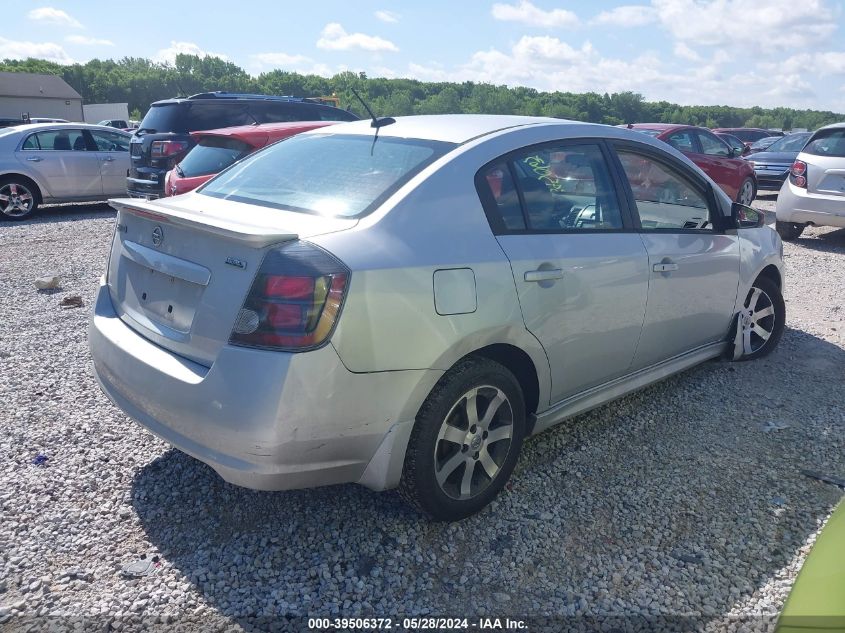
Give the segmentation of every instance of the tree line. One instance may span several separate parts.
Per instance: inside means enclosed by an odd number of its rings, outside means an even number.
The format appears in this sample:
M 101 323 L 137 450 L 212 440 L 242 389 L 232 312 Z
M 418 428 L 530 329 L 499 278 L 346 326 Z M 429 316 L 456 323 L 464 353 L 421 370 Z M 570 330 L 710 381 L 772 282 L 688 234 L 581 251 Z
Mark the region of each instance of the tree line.
M 27 72 L 59 75 L 81 95 L 86 103 L 128 102 L 132 118 L 140 119 L 154 100 L 218 90 L 266 94 L 316 97 L 337 96 L 342 106 L 361 116 L 366 114 L 352 93 L 353 86 L 377 114 L 395 116 L 417 114 L 462 113 L 512 114 L 554 117 L 614 125 L 637 122 L 662 122 L 717 127 L 805 128 L 811 130 L 830 123 L 845 120 L 845 115 L 828 111 L 802 110 L 782 107 L 767 109 L 759 107 L 743 108 L 728 106 L 683 106 L 665 101 L 650 102 L 634 91 L 610 94 L 593 93 L 545 92 L 525 87 L 510 87 L 472 82 L 424 82 L 412 79 L 368 78 L 365 73 L 342 72 L 330 78 L 280 70 L 266 72 L 254 77 L 234 63 L 216 57 L 179 54 L 173 64 L 156 62 L 143 58 L 128 57 L 118 60 L 92 60 L 83 64 L 61 65 L 40 59 L 4 60 L 0 65 L 0 71 Z

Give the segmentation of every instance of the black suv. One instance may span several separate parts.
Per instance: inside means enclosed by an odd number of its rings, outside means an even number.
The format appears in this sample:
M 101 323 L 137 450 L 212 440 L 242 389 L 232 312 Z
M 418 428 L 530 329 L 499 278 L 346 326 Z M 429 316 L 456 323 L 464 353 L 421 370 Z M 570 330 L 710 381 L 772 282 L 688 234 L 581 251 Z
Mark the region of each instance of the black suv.
M 127 192 L 130 197 L 157 198 L 164 195 L 165 174 L 176 165 L 195 144 L 190 132 L 261 123 L 320 120 L 329 121 L 353 121 L 359 118 L 348 111 L 325 104 L 316 99 L 216 92 L 209 92 L 182 98 L 164 100 L 153 103 L 131 140 L 130 147 L 131 164 L 127 177 Z

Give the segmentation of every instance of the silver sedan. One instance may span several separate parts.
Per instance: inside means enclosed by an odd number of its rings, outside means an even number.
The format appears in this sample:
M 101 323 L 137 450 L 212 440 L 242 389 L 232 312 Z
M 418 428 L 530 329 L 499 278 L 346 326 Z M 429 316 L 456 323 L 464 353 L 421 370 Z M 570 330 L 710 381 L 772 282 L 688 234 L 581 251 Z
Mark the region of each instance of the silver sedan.
M 451 115 L 354 122 L 308 133 L 268 147 L 233 165 L 196 192 L 151 202 L 128 199 L 111 201 L 118 211 L 108 270 L 101 283 L 88 333 L 96 374 L 106 394 L 135 420 L 176 447 L 212 466 L 226 481 L 256 489 L 283 489 L 353 482 L 378 490 L 398 487 L 405 498 L 433 518 L 455 520 L 480 510 L 500 491 L 513 471 L 524 439 L 570 417 L 704 361 L 724 355 L 736 360 L 757 358 L 774 350 L 784 329 L 782 244 L 759 212 L 732 202 L 700 169 L 672 147 L 636 132 L 604 126 L 530 117 Z
M 125 178 L 129 163 L 129 134 L 112 128 L 78 123 L 44 123 L 15 126 L 0 130 L 0 217 L 16 220 L 22 220 L 31 216 L 41 203 L 105 200 L 125 193 Z

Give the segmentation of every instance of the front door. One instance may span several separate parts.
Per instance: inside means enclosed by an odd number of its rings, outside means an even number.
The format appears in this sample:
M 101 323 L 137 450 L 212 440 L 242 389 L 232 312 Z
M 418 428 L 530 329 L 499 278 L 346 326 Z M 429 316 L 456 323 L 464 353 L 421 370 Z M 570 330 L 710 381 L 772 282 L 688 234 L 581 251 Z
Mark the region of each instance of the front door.
M 129 166 L 129 135 L 115 131 L 88 130 L 97 149 L 97 153 L 100 163 L 103 191 L 104 196 L 124 196 L 126 192 L 126 179 Z
M 721 212 L 712 193 L 708 191 L 705 182 L 684 165 L 621 144 L 617 151 L 637 212 L 643 242 L 648 253 L 649 284 L 647 309 L 641 337 L 633 365 L 633 369 L 640 369 L 713 342 L 724 341 L 730 329 L 739 281 L 739 246 L 737 236 L 720 233 L 718 217 Z
M 607 151 L 601 143 L 580 141 L 541 146 L 515 152 L 486 167 L 479 175 L 477 185 L 498 241 L 510 261 L 525 325 L 544 346 L 550 365 L 552 377 L 551 404 L 626 373 L 632 363 L 645 312 L 648 279 L 647 252 L 623 209 L 607 163 Z

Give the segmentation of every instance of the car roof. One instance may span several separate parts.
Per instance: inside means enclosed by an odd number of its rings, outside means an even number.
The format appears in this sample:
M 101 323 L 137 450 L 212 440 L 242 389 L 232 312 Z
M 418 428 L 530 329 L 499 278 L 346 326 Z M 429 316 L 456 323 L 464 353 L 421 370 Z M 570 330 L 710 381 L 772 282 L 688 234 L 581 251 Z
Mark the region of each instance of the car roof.
M 458 114 L 446 114 L 442 115 L 423 115 L 396 117 L 394 123 L 378 128 L 379 137 L 411 138 L 460 144 L 470 140 L 509 128 L 542 124 L 558 124 L 591 125 L 586 123 L 546 117 L 536 117 L 507 115 Z M 332 133 L 355 134 L 373 136 L 375 131 L 371 119 L 363 119 L 358 121 L 342 123 L 330 129 Z
M 822 127 L 817 129 L 816 132 L 820 130 L 836 129 L 845 128 L 845 122 L 838 122 L 840 123 L 836 123 L 825 126 Z
M 292 122 L 284 122 L 237 126 L 192 132 L 191 136 L 197 139 L 209 136 L 236 138 L 256 147 L 262 146 L 270 142 L 306 131 L 337 124 L 333 121 L 296 121 Z
M 678 128 L 695 127 L 693 126 L 683 124 L 661 123 L 634 123 L 636 124 L 623 125 L 617 126 L 630 129 L 640 129 L 659 130 L 664 131 Z
M 49 129 L 80 129 L 99 130 L 115 132 L 121 132 L 123 131 L 112 127 L 83 123 L 74 123 L 70 122 L 66 123 L 53 122 L 51 123 L 37 123 L 14 126 L 15 131 L 23 133 Z
M 715 128 L 711 130 L 714 132 L 724 132 L 743 131 L 747 131 L 764 132 L 771 135 L 774 135 L 773 131 L 761 128 L 751 127 L 729 127 L 727 128 Z

